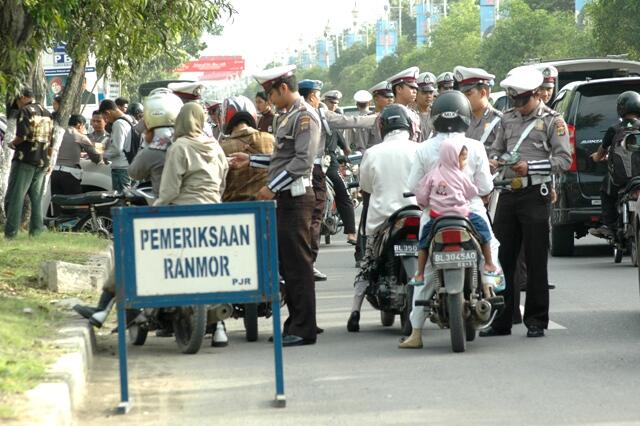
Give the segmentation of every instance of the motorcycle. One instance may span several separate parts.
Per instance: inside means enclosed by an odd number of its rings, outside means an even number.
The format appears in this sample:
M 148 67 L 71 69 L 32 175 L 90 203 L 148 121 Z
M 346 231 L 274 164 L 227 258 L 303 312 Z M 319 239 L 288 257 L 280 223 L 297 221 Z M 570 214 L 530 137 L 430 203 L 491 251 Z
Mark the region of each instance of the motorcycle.
M 640 194 L 640 176 L 636 176 L 629 181 L 625 187 L 619 191 L 616 207 L 618 212 L 618 221 L 617 228 L 611 241 L 614 248 L 614 263 L 620 263 L 625 254 L 629 254 L 634 266 L 638 266 L 638 252 L 636 236 L 638 232 L 637 228 L 636 207 Z
M 128 309 L 126 313 L 127 319 L 127 326 L 129 342 L 137 347 L 145 344 L 149 331 L 161 331 L 161 335 L 168 336 L 174 335 L 178 347 L 183 354 L 194 354 L 198 352 L 207 332 L 215 332 L 212 325 L 231 317 L 234 307 L 229 304 L 217 304 L 212 306 L 202 305 L 191 305 L 174 307 L 160 308 Z
M 320 235 L 324 236 L 325 244 L 330 244 L 331 240 L 331 236 L 336 235 L 339 231 L 342 225 L 335 200 L 335 193 L 333 184 L 329 178 L 325 176 L 326 188 L 326 197 L 321 226 Z
M 68 195 L 56 194 L 51 197 L 51 203 L 61 211 L 59 215 L 52 217 L 45 217 L 44 222 L 49 229 L 60 231 L 89 232 L 105 238 L 111 238 L 113 231 L 113 224 L 110 211 L 112 207 L 128 205 L 148 205 L 153 198 L 149 188 L 132 188 L 122 192 L 110 191 L 94 191 L 78 194 Z
M 388 327 L 394 324 L 396 315 L 399 316 L 403 334 L 411 335 L 411 325 L 409 317 L 412 308 L 413 288 L 407 284 L 415 274 L 417 269 L 418 241 L 421 211 L 417 205 L 408 205 L 392 214 L 386 222 L 374 241 L 374 249 L 375 264 L 372 268 L 369 279 L 370 282 L 365 294 L 367 301 L 376 309 L 380 311 L 382 325 Z
M 351 198 L 355 208 L 359 207 L 362 202 L 362 195 L 358 187 L 359 177 L 358 179 L 359 166 L 363 156 L 364 155 L 359 152 L 345 156 L 341 156 L 337 158 L 340 165 L 340 171 L 344 181 L 347 186 Z
M 245 329 L 245 337 L 248 342 L 253 342 L 258 340 L 258 317 L 270 318 L 272 313 L 271 308 L 271 304 L 268 302 L 264 302 L 259 304 L 233 304 L 233 311 L 231 315 L 232 318 L 237 319 L 242 318 Z

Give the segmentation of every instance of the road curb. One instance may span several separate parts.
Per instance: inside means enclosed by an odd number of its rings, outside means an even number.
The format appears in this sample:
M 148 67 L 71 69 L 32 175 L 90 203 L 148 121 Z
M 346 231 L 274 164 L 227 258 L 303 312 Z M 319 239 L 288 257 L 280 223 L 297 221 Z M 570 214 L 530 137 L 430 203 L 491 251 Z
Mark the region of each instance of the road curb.
M 62 349 L 64 352 L 49 369 L 45 381 L 25 393 L 26 399 L 25 416 L 21 416 L 18 424 L 32 426 L 69 426 L 74 424 L 74 412 L 82 405 L 86 392 L 88 376 L 95 352 L 96 346 L 96 337 L 92 326 L 85 320 L 77 320 L 69 319 L 64 327 L 58 330 L 60 337 L 52 342 L 54 347 Z

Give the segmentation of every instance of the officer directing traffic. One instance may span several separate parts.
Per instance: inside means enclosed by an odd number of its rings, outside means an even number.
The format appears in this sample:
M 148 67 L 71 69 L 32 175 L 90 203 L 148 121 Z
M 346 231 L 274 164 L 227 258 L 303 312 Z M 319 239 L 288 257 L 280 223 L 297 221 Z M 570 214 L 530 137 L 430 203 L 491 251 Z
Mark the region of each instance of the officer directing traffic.
M 570 166 L 571 158 L 567 126 L 561 116 L 543 103 L 537 90 L 543 82 L 543 74 L 534 67 L 528 66 L 513 70 L 501 84 L 514 104 L 514 108 L 504 113 L 496 139 L 491 148 L 491 165 L 495 168 L 506 161 L 505 154 L 518 157 L 518 161 L 506 171 L 505 177 L 512 180 L 510 187 L 500 195 L 494 221 L 495 233 L 500 242 L 499 259 L 506 276 L 507 288 L 504 294 L 506 308 L 496 319 L 490 327 L 481 332 L 480 336 L 511 335 L 513 311 L 518 308 L 514 302 L 514 292 L 519 290 L 514 284 L 514 275 L 519 252 L 523 246 L 528 271 L 524 323 L 528 329 L 527 337 L 542 337 L 549 321 L 549 296 L 547 264 L 548 260 L 551 175 L 566 171 Z
M 295 66 L 285 66 L 266 70 L 254 76 L 276 108 L 287 112 L 279 116 L 275 130 L 276 147 L 270 162 L 266 186 L 260 189 L 257 198 L 261 200 L 277 199 L 277 221 L 280 265 L 280 272 L 285 281 L 284 292 L 289 315 L 283 326 L 283 346 L 315 344 L 317 335 L 315 288 L 313 272 L 313 260 L 311 248 L 311 217 L 315 202 L 315 198 L 310 181 L 314 158 L 317 152 L 320 139 L 320 121 L 313 108 L 305 102 L 298 92 L 298 86 L 295 75 Z

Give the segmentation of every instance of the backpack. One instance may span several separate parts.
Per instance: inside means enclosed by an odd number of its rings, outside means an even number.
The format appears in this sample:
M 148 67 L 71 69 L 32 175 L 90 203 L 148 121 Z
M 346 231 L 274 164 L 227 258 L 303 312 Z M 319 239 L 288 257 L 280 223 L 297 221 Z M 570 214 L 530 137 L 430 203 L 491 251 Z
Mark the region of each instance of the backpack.
M 51 152 L 51 143 L 53 138 L 54 126 L 53 120 L 48 113 L 43 108 L 36 104 L 31 104 L 27 106 L 31 113 L 28 124 L 28 131 L 23 144 L 19 145 L 18 150 L 18 160 L 32 165 L 38 167 L 46 167 L 49 165 Z
M 611 180 L 613 184 L 619 187 L 624 187 L 632 177 L 640 176 L 640 152 L 628 150 L 621 144 L 626 134 L 637 131 L 638 129 L 637 125 L 629 123 L 621 123 L 617 128 L 614 136 L 612 145 L 609 151 L 609 156 L 608 167 Z
M 130 164 L 132 163 L 142 143 L 143 135 L 136 130 L 134 123 L 129 120 L 126 116 L 122 116 L 115 120 L 116 121 L 122 119 L 130 125 L 131 129 L 130 141 L 130 145 L 128 150 L 124 149 L 123 151 L 128 162 Z

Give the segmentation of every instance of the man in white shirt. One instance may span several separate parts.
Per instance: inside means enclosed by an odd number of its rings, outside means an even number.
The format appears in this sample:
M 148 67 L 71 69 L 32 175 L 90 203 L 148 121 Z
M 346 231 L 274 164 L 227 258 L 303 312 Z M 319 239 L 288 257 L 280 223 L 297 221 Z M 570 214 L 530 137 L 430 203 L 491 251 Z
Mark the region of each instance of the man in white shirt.
M 362 191 L 370 195 L 367 212 L 366 223 L 367 246 L 361 264 L 361 268 L 354 282 L 355 291 L 351 314 L 347 324 L 348 331 L 353 332 L 359 331 L 360 310 L 365 296 L 365 292 L 369 284 L 369 274 L 374 262 L 372 250 L 376 234 L 388 218 L 396 211 L 408 205 L 415 204 L 415 197 L 404 198 L 403 194 L 410 191 L 407 182 L 415 158 L 418 144 L 411 140 L 413 129 L 407 108 L 401 105 L 390 105 L 385 108 L 380 115 L 381 131 L 383 142 L 372 147 L 365 152 L 360 167 L 360 186 Z
M 477 140 L 466 138 L 464 133 L 470 122 L 471 114 L 471 107 L 467 99 L 459 92 L 450 91 L 438 97 L 432 106 L 431 115 L 436 136 L 419 145 L 407 185 L 413 191 L 422 177 L 435 168 L 438 162 L 441 144 L 448 138 L 461 138 L 468 151 L 467 165 L 464 170 L 477 187 L 480 195 L 470 200 L 470 211 L 477 214 L 489 223 L 485 206 L 481 196 L 486 196 L 493 190 L 493 181 L 489 166 L 489 161 L 483 144 Z M 400 344 L 400 348 L 422 348 L 422 328 L 426 319 L 426 313 L 423 306 L 415 306 L 415 300 L 430 300 L 434 290 L 433 281 L 435 274 L 429 262 L 425 271 L 425 285 L 414 287 L 413 306 L 410 316 L 413 333 Z M 491 238 L 491 244 L 494 261 L 498 259 L 497 255 L 499 244 L 496 238 Z M 421 223 L 429 220 L 428 210 L 424 211 Z

